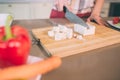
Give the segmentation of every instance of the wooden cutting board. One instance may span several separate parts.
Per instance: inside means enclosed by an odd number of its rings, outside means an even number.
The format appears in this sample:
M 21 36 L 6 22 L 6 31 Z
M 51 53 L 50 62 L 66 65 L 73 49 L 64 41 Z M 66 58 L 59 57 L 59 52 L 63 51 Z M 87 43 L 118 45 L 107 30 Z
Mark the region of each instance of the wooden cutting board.
M 53 54 L 51 55 L 56 55 L 62 57 L 64 57 L 80 53 L 92 50 L 103 47 L 115 44 L 120 43 L 120 31 L 114 30 L 110 28 L 103 26 L 98 25 L 96 24 L 92 24 L 96 26 L 96 31 L 94 35 L 87 36 L 83 36 L 84 40 L 79 40 L 75 38 L 69 39 L 64 40 L 56 41 L 52 38 L 49 37 L 47 33 L 49 29 L 50 31 L 52 28 L 52 26 L 42 28 L 32 29 L 32 31 L 35 37 L 40 39 L 42 43 L 47 50 Z M 71 25 L 72 28 L 74 26 L 72 25 L 74 24 L 69 24 L 69 26 Z

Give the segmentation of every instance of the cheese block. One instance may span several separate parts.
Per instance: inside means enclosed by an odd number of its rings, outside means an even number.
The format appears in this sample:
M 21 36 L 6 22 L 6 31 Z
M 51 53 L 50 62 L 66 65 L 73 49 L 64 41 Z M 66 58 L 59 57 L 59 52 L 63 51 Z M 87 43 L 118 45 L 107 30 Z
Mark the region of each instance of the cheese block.
M 74 31 L 84 36 L 87 35 L 91 35 L 95 34 L 95 26 L 88 24 L 89 28 L 83 26 L 79 24 L 74 24 Z

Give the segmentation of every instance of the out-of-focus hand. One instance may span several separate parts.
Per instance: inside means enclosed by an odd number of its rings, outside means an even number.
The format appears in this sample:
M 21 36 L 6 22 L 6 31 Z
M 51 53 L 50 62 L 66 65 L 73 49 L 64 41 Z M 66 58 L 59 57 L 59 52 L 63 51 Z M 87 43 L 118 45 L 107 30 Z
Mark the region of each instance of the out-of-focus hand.
M 87 22 L 92 22 L 90 21 L 94 20 L 100 25 L 104 25 L 100 16 L 95 14 L 91 14 L 91 15 L 92 16 L 88 17 Z

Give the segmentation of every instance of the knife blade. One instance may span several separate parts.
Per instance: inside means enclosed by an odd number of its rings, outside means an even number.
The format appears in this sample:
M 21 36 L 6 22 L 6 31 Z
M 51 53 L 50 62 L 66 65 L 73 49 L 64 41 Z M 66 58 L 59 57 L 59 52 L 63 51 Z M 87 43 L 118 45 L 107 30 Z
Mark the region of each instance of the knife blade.
M 74 24 L 79 24 L 87 28 L 88 30 L 89 28 L 89 27 L 84 20 L 74 14 L 68 10 L 66 6 L 65 7 L 64 5 L 63 10 L 65 14 L 65 17 L 71 22 L 76 23 Z
M 33 39 L 32 42 L 32 44 L 36 44 L 41 50 L 42 48 L 45 53 L 44 55 L 48 57 L 51 57 L 52 55 L 44 46 L 41 42 L 40 39 L 37 39 L 32 32 L 31 30 L 30 33 Z

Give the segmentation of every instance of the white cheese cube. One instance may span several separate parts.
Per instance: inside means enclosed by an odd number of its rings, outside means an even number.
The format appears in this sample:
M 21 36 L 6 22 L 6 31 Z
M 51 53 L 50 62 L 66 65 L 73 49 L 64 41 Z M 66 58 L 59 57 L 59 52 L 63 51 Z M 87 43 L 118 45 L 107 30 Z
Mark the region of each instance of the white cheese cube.
M 84 39 L 83 38 L 81 35 L 77 35 L 77 37 L 76 38 L 80 40 Z
M 66 32 L 67 31 L 67 27 L 63 25 L 58 25 L 59 28 L 61 32 Z
M 55 32 L 59 32 L 60 30 L 60 28 L 56 26 L 55 26 L 51 29 Z
M 67 34 L 63 33 L 57 32 L 59 33 L 56 33 L 54 37 L 56 41 L 57 40 L 61 40 L 66 39 L 66 35 Z
M 87 35 L 91 35 L 95 34 L 95 26 L 88 24 L 89 28 L 87 30 L 87 27 L 85 27 L 79 24 L 74 24 L 74 31 L 80 33 L 78 34 Z
M 69 28 L 68 28 L 66 33 L 66 37 L 69 39 L 71 39 L 73 36 L 73 29 Z
M 48 36 L 53 37 L 55 36 L 53 35 L 55 35 L 53 30 L 49 30 L 51 31 L 48 31 Z

